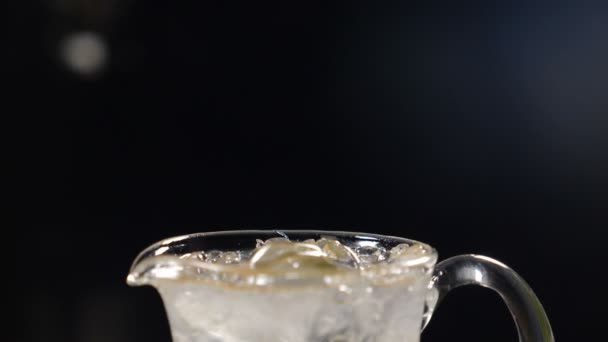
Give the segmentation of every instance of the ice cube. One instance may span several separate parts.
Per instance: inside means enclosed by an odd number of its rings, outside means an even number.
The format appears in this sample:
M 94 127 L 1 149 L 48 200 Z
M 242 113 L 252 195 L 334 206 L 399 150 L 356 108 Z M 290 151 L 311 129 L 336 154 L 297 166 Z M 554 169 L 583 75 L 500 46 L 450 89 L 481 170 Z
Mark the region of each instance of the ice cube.
M 316 243 L 326 255 L 329 262 L 341 266 L 346 266 L 352 268 L 358 268 L 360 261 L 356 253 L 349 248 L 338 241 L 333 239 L 323 238 Z
M 241 262 L 249 260 L 249 259 L 253 253 L 253 250 L 241 250 L 236 252 L 238 253 Z
M 272 241 L 267 240 L 265 244 L 256 250 L 254 252 L 249 262 L 251 267 L 266 265 L 270 263 L 282 263 L 289 262 L 294 268 L 298 268 L 297 257 L 312 257 L 321 258 L 326 256 L 319 246 L 313 244 L 303 243 L 295 243 L 285 239 L 277 239 Z
M 193 253 L 186 253 L 184 254 L 179 256 L 179 259 L 185 259 L 194 258 L 196 257 L 191 254 Z
M 401 253 L 410 247 L 410 244 L 404 243 L 400 244 L 399 244 L 391 248 L 390 253 L 390 255 L 391 257 L 399 255 Z
M 200 252 L 191 253 L 190 258 L 194 258 L 200 261 L 205 261 L 205 253 L 204 251 L 200 251 Z
M 285 237 L 273 237 L 275 238 L 270 238 L 266 240 L 256 239 L 256 248 L 260 248 L 261 247 L 267 243 L 273 243 L 273 241 L 279 241 L 281 242 L 290 240 Z
M 232 251 L 228 251 L 221 254 L 221 255 L 216 258 L 215 263 L 222 264 L 232 264 L 239 263 L 241 259 L 239 253 Z
M 361 246 L 355 249 L 355 250 L 362 264 L 374 264 L 383 261 L 387 258 L 387 253 L 386 249 L 382 247 L 372 246 Z
M 424 256 L 428 253 L 427 249 L 421 244 L 415 243 L 411 245 L 407 244 L 400 244 L 392 248 L 388 260 L 389 263 L 397 262 L 404 263 L 409 263 L 420 258 Z
M 202 252 L 203 256 L 203 261 L 211 263 L 215 263 L 223 257 L 223 252 L 218 250 L 210 250 L 212 251 Z
M 284 237 L 273 237 L 275 238 L 270 238 L 265 241 L 265 243 L 273 243 L 275 241 L 283 242 L 285 241 L 289 242 L 290 240 L 288 238 Z

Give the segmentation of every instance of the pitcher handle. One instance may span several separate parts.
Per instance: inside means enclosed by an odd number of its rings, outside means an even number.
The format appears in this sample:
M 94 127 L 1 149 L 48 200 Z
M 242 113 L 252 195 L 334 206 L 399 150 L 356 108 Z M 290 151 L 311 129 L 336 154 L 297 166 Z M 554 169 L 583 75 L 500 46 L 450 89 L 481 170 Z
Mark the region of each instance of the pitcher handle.
M 473 255 L 462 255 L 453 257 L 439 263 L 436 267 L 430 285 L 430 290 L 425 315 L 423 321 L 423 329 L 426 327 L 436 307 L 450 290 L 465 285 L 478 285 L 489 288 L 497 292 L 502 298 L 511 312 L 518 330 L 519 340 L 523 342 L 554 342 L 554 336 L 547 316 L 540 302 L 525 280 L 509 267 L 498 261 L 485 256 Z

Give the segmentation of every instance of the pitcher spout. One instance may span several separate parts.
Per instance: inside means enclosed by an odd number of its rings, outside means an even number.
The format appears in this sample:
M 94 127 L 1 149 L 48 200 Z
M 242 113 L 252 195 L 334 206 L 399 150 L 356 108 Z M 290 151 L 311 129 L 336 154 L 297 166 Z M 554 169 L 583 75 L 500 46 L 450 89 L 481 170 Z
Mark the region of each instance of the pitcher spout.
M 179 260 L 175 260 L 171 257 L 166 257 L 162 258 L 156 258 L 144 260 L 135 266 L 127 276 L 127 284 L 133 286 L 154 285 L 163 280 L 174 280 L 179 278 L 184 272 L 185 268 Z
M 178 256 L 182 254 L 187 245 L 179 242 L 189 237 L 187 236 L 172 237 L 174 238 L 165 239 L 151 245 L 141 252 L 135 259 L 132 264 L 126 279 L 128 285 L 133 286 L 154 285 L 160 281 L 179 278 L 186 268 L 182 260 Z

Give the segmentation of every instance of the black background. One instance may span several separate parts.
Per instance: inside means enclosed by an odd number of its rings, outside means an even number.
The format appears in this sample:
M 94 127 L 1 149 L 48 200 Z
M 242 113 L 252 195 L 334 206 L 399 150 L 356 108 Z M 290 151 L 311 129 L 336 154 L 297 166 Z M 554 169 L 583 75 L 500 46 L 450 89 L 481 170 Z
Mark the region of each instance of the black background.
M 511 265 L 529 282 L 543 303 L 559 341 L 596 340 L 603 286 L 601 279 L 608 213 L 608 7 L 603 1 L 516 1 L 504 3 L 461 1 L 394 2 L 270 1 L 67 1 L 9 2 L 2 79 L 10 81 L 3 112 L 17 121 L 19 135 L 8 146 L 16 157 L 18 193 L 12 199 L 18 218 L 16 258 L 17 341 L 170 341 L 170 334 L 160 299 L 152 288 L 130 288 L 124 283 L 131 261 L 142 248 L 161 238 L 199 231 L 290 228 L 338 229 L 399 235 L 428 242 L 438 249 L 441 258 L 471 252 L 488 255 Z M 422 337 L 423 341 L 515 341 L 516 333 L 507 310 L 493 291 L 462 287 L 447 297 Z M 110 57 L 104 71 L 90 78 L 74 73 L 63 63 L 57 48 L 63 36 L 82 30 L 96 32 L 106 39 Z

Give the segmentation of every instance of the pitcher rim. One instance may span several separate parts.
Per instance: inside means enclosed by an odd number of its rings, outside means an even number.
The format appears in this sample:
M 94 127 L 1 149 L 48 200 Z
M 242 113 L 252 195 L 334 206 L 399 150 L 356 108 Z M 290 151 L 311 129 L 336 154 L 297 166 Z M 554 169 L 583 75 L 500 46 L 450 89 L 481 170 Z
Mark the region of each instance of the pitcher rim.
M 177 268 L 182 269 L 186 266 L 211 272 L 219 272 L 230 275 L 242 274 L 247 271 L 242 268 L 238 269 L 229 265 L 219 265 L 197 260 L 178 260 L 176 252 L 188 249 L 186 241 L 191 242 L 208 237 L 245 237 L 250 236 L 253 243 L 256 235 L 260 238 L 281 237 L 301 241 L 312 236 L 323 237 L 332 237 L 343 241 L 347 240 L 365 245 L 366 240 L 370 244 L 383 244 L 396 245 L 404 243 L 411 244 L 421 244 L 429 253 L 423 257 L 417 257 L 418 262 L 408 266 L 408 270 L 419 270 L 423 267 L 427 271 L 433 267 L 437 260 L 437 250 L 428 244 L 417 240 L 396 236 L 355 231 L 312 229 L 288 229 L 284 230 L 274 229 L 250 229 L 246 230 L 221 230 L 206 232 L 197 232 L 173 236 L 159 240 L 145 248 L 138 254 L 131 265 L 127 279 L 127 283 L 133 286 L 150 284 L 150 281 L 141 281 L 142 275 L 152 269 L 161 270 L 160 266 L 170 268 Z M 173 278 L 178 279 L 177 275 L 166 274 L 162 277 L 169 280 Z M 276 274 L 269 277 L 280 278 Z M 256 272 L 250 272 L 251 276 Z M 154 261 L 160 262 L 155 265 Z

